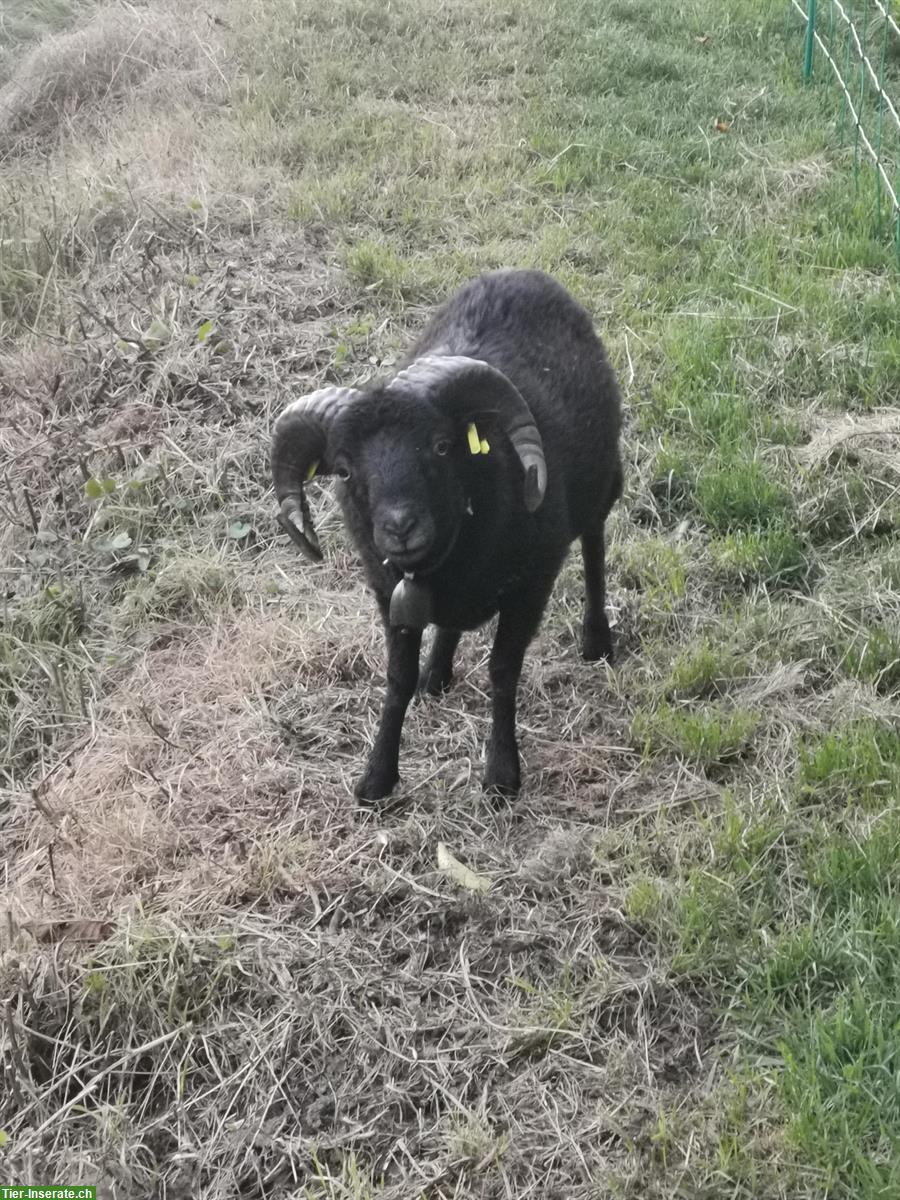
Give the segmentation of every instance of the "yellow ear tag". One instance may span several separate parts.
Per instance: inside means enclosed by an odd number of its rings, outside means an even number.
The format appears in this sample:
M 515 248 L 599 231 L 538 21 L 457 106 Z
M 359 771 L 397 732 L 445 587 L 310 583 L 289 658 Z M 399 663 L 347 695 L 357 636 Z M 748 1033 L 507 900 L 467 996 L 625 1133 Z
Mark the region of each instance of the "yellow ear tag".
M 477 455 L 482 452 L 481 447 L 481 443 L 475 423 L 470 423 L 468 426 L 467 435 L 469 448 L 472 455 Z
M 316 473 L 319 464 L 318 461 L 313 462 L 308 471 L 306 477 L 307 482 L 311 481 L 314 477 Z
M 480 441 L 480 453 L 484 455 L 488 454 L 490 450 L 490 445 L 486 439 L 482 438 Z

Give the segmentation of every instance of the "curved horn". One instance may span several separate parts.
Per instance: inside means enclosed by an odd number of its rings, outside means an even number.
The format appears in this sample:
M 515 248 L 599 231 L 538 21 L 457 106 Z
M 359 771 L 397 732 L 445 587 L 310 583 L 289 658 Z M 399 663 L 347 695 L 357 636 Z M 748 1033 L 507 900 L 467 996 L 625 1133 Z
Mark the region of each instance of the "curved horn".
M 541 436 L 530 409 L 518 390 L 502 372 L 482 360 L 456 355 L 428 355 L 418 359 L 398 374 L 388 387 L 387 391 L 424 391 L 432 401 L 449 408 L 459 408 L 462 412 L 497 411 L 525 472 L 524 501 L 529 512 L 535 511 L 542 503 L 547 483 L 547 471 Z
M 330 470 L 326 457 L 328 437 L 336 417 L 364 394 L 356 389 L 330 387 L 315 391 L 289 404 L 276 420 L 273 430 L 270 459 L 276 498 L 279 504 L 278 521 L 306 557 L 320 562 L 323 556 L 312 522 L 303 486 L 319 466 L 324 474 Z

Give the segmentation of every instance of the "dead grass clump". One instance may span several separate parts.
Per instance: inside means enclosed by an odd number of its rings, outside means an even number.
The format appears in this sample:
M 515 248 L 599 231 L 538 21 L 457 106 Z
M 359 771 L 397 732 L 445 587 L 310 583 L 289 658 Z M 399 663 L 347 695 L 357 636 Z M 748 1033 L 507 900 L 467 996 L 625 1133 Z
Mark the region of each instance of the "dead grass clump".
M 118 920 L 136 909 L 205 912 L 249 896 L 258 906 L 334 877 L 347 846 L 339 838 L 334 848 L 319 843 L 334 814 L 347 808 L 347 777 L 356 768 L 370 706 L 356 679 L 370 648 L 352 640 L 339 652 L 331 638 L 248 613 L 210 626 L 158 626 L 156 642 L 95 710 L 94 730 L 38 790 L 37 812 L 20 803 L 11 832 L 18 851 L 5 902 L 18 921 Z M 346 831 L 352 846 L 360 835 L 352 827 Z
M 881 455 L 884 461 L 897 467 L 897 444 L 891 440 L 900 436 L 900 417 L 894 409 L 861 417 L 855 413 L 829 419 L 819 415 L 816 420 L 816 427 L 809 442 L 794 452 L 798 460 L 806 466 L 813 467 L 828 463 L 838 450 L 845 451 L 850 448 L 864 458 L 867 452 Z
M 181 18 L 155 7 L 151 13 L 117 6 L 101 10 L 79 29 L 43 40 L 23 58 L 9 81 L 0 90 L 0 146 L 10 147 L 48 137 L 93 105 L 102 105 L 107 114 L 111 102 L 128 95 L 155 72 L 166 66 L 196 67 L 197 59 L 194 40 L 190 38 Z
M 245 907 L 226 916 L 220 888 L 214 915 L 182 911 L 176 923 L 167 902 L 155 917 L 136 911 L 80 962 L 61 955 L 48 975 L 21 931 L 16 942 L 17 964 L 7 968 L 6 987 L 18 996 L 15 1023 L 21 1078 L 41 1079 L 43 1086 L 0 1101 L 17 1165 L 49 1152 L 59 1126 L 91 1148 L 88 1172 L 120 1196 L 160 1189 L 225 1198 L 264 1178 L 266 1196 L 336 1178 L 352 1163 L 376 1195 L 398 1199 L 431 1182 L 445 1195 L 587 1197 L 598 1174 L 622 1163 L 634 1138 L 651 1136 L 657 1103 L 695 1077 L 707 1041 L 696 1003 L 639 954 L 635 934 L 589 872 L 577 869 L 565 894 L 541 903 L 509 873 L 522 844 L 506 813 L 473 821 L 469 804 L 437 817 L 418 812 L 419 836 L 354 835 L 336 815 L 317 848 L 301 835 L 252 853 L 243 872 L 262 891 L 235 897 Z M 497 884 L 488 895 L 467 896 L 434 869 L 434 838 L 440 831 L 471 860 L 475 840 L 488 847 Z M 312 862 L 339 849 L 341 862 L 327 879 Z
M 521 864 L 521 877 L 539 890 L 556 887 L 561 884 L 566 887 L 572 876 L 584 871 L 590 865 L 591 847 L 577 830 L 561 827 L 549 831 L 534 847 Z
M 373 718 L 376 624 L 358 615 L 359 591 L 330 572 L 324 586 L 298 577 L 316 596 L 296 626 L 252 611 L 189 633 L 172 626 L 94 710 L 94 730 L 16 812 L 6 893 L 0 975 L 12 1005 L 19 1091 L 0 1098 L 0 1126 L 9 1131 L 16 1166 L 54 1160 L 54 1137 L 65 1126 L 60 1155 L 81 1146 L 85 1172 L 122 1196 L 162 1189 L 225 1198 L 264 1178 L 263 1195 L 355 1177 L 375 1195 L 399 1199 L 430 1180 L 441 1194 L 587 1196 L 597 1176 L 624 1163 L 635 1137 L 649 1138 L 658 1102 L 689 1087 L 706 1048 L 697 1000 L 669 980 L 626 917 L 591 855 L 598 806 L 589 715 L 584 713 L 544 744 L 554 692 L 533 668 L 523 696 L 523 737 L 536 763 L 570 754 L 561 767 L 585 801 L 577 823 L 560 816 L 567 804 L 552 782 L 499 811 L 479 799 L 477 776 L 486 717 L 480 683 L 485 647 L 477 637 L 465 641 L 456 691 L 446 703 L 416 705 L 409 725 L 402 811 L 367 817 L 352 809 L 347 792 Z M 440 865 L 440 844 L 491 887 L 475 893 Z M 440 765 L 448 778 L 465 759 L 463 776 L 419 790 Z
M 116 919 L 134 904 L 147 905 L 169 889 L 196 900 L 196 890 L 230 881 L 232 867 L 248 857 L 261 829 L 285 832 L 280 822 L 300 772 L 280 756 L 279 735 L 252 697 L 273 682 L 289 652 L 290 632 L 284 625 L 247 620 L 230 622 L 150 651 L 98 711 L 99 728 L 44 788 L 40 819 L 24 830 L 10 897 L 12 910 L 21 916 L 60 919 L 96 914 Z M 55 878 L 52 890 L 47 887 L 47 854 L 53 859 Z M 205 879 L 193 860 L 207 857 Z
M 779 165 L 770 171 L 777 192 L 781 198 L 789 198 L 795 201 L 800 197 L 808 197 L 820 189 L 832 174 L 833 168 L 824 156 L 820 155 Z

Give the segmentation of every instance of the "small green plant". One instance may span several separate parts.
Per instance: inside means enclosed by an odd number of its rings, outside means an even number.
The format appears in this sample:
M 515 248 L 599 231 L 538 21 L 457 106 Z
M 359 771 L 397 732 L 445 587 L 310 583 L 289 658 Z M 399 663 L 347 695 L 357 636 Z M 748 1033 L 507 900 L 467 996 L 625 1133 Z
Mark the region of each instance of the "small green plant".
M 853 722 L 818 739 L 807 739 L 801 744 L 799 754 L 799 785 L 801 794 L 807 801 L 816 802 L 841 801 L 846 804 L 860 803 L 874 808 L 889 800 L 900 801 L 900 732 L 873 720 Z
M 635 712 L 631 728 L 632 739 L 646 754 L 671 753 L 708 767 L 737 759 L 748 750 L 760 719 L 758 714 L 740 709 L 727 709 L 710 703 L 699 709 L 684 709 L 667 702 L 663 702 L 653 709 L 640 708 Z
M 304 1200 L 375 1200 L 383 1194 L 383 1180 L 377 1178 L 373 1169 L 366 1166 L 355 1152 L 344 1152 L 337 1156 L 337 1162 L 333 1163 L 330 1155 L 320 1155 L 314 1152 L 311 1157 L 311 1168 L 312 1184 L 304 1187 L 300 1197 Z
M 487 1164 L 501 1157 L 509 1145 L 509 1135 L 495 1131 L 486 1115 L 472 1110 L 455 1114 L 445 1135 L 447 1150 L 451 1160 L 456 1163 Z
M 840 656 L 840 665 L 847 674 L 873 685 L 877 691 L 889 696 L 896 696 L 900 691 L 900 635 L 877 623 L 866 631 L 858 631 L 851 643 Z
M 769 526 L 782 519 L 788 507 L 788 496 L 784 489 L 770 478 L 761 463 L 755 460 L 738 460 L 727 465 L 715 466 L 700 475 L 696 488 L 696 505 L 701 518 L 713 529 L 724 534 L 740 529 L 756 529 Z
M 659 914 L 663 904 L 663 898 L 659 883 L 653 879 L 637 879 L 631 883 L 625 896 L 624 909 L 629 918 L 644 925 L 651 925 Z
M 645 541 L 631 542 L 622 548 L 616 566 L 618 580 L 622 586 L 632 588 L 641 593 L 649 603 L 670 606 L 685 596 L 687 577 L 687 566 L 685 552 L 679 547 L 660 538 L 653 538 Z
M 388 297 L 405 301 L 415 300 L 431 294 L 433 287 L 430 273 L 424 263 L 403 256 L 390 246 L 369 240 L 364 240 L 348 248 L 345 254 L 345 264 L 348 274 L 367 290 L 380 293 Z
M 662 690 L 668 698 L 707 698 L 722 694 L 730 681 L 747 674 L 748 666 L 746 658 L 729 647 L 715 643 L 706 637 L 699 645 L 686 649 L 674 660 Z
M 810 556 L 801 538 L 790 525 L 777 521 L 766 528 L 736 530 L 710 542 L 716 571 L 723 581 L 744 586 L 753 583 L 775 586 L 796 587 L 805 580 L 810 570 Z

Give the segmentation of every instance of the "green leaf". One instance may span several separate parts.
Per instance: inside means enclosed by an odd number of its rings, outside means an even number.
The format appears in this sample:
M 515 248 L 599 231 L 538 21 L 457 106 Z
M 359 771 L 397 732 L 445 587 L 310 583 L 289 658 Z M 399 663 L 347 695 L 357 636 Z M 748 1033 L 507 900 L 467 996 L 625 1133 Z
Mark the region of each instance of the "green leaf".
M 93 477 L 86 481 L 85 486 L 85 493 L 89 499 L 99 499 L 115 491 L 117 486 L 116 481 L 111 478 L 106 478 L 100 479 Z
M 185 284 L 190 287 L 195 287 L 199 285 L 200 281 L 200 277 L 194 274 L 187 274 L 184 279 Z
M 0 1129 L 0 1148 L 4 1147 L 8 1144 L 9 1140 L 9 1136 L 4 1130 Z
M 236 520 L 229 524 L 227 531 L 227 537 L 234 539 L 241 539 L 247 536 L 252 531 L 252 526 L 244 521 Z
M 158 348 L 168 341 L 171 335 L 168 327 L 160 319 L 154 319 L 149 328 L 144 335 L 144 341 L 147 347 L 153 349 Z
M 202 324 L 198 330 L 197 335 L 198 339 L 201 343 L 205 342 L 210 333 L 213 329 L 213 322 L 208 320 Z

